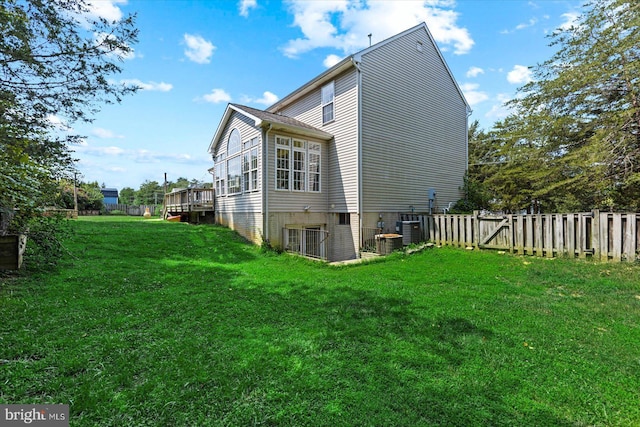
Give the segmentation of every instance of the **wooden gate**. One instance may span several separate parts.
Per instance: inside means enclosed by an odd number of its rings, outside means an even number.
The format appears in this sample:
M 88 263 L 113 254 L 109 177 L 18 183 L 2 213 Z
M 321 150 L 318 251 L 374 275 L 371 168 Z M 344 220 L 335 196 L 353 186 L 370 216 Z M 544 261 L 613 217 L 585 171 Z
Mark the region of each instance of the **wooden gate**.
M 502 249 L 511 248 L 510 238 L 512 227 L 512 222 L 508 216 L 478 216 L 477 229 L 478 237 L 476 240 L 478 248 Z

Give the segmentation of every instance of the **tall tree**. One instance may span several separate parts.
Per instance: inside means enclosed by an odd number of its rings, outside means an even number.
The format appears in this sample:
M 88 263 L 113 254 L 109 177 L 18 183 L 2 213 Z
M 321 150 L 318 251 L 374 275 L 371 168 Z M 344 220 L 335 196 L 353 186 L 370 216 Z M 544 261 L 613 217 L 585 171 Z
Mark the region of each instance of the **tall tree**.
M 55 185 L 54 181 L 69 173 L 73 165 L 73 159 L 68 146 L 79 139 L 79 135 L 58 132 L 60 119 L 70 123 L 79 120 L 89 122 L 101 103 L 119 102 L 123 95 L 135 91 L 135 87 L 111 83 L 107 77 L 121 71 L 120 61 L 132 52 L 131 44 L 136 41 L 136 31 L 132 15 L 111 23 L 103 18 L 91 19 L 91 9 L 85 0 L 3 0 L 0 4 L 0 118 L 0 166 L 3 172 L 0 182 L 0 204 L 5 214 L 5 219 L 17 211 L 27 214 L 33 209 L 47 203 Z M 19 216 L 13 224 L 14 228 L 25 228 Z M 5 228 L 12 227 L 10 220 L 5 222 Z
M 452 209 L 452 212 L 461 213 L 469 213 L 474 210 L 491 209 L 494 196 L 486 184 L 487 178 L 491 176 L 496 167 L 500 162 L 499 151 L 495 140 L 492 135 L 480 128 L 480 123 L 476 120 L 469 125 L 468 134 L 468 168 L 465 175 L 462 189 L 464 194 L 464 199 L 459 200 Z
M 552 44 L 559 49 L 550 59 L 533 68 L 534 81 L 521 88 L 519 97 L 510 102 L 514 113 L 496 126 L 496 133 L 501 142 L 505 163 L 490 180 L 490 185 L 498 191 L 504 206 L 513 209 L 527 208 L 533 203 L 541 203 L 544 211 L 600 208 L 619 209 L 638 209 L 640 205 L 640 103 L 640 3 L 626 0 L 602 0 L 588 3 L 579 19 L 569 28 L 560 29 L 551 35 Z
M 33 212 L 53 202 L 56 192 L 56 180 L 70 175 L 74 162 L 69 146 L 81 138 L 67 130 L 61 133 L 60 122 L 70 124 L 76 121 L 89 121 L 102 104 L 120 101 L 124 95 L 134 92 L 135 87 L 113 83 L 110 76 L 120 73 L 122 60 L 133 52 L 131 46 L 136 40 L 137 31 L 134 27 L 134 17 L 130 15 L 112 23 L 103 18 L 93 18 L 90 3 L 84 0 L 0 0 L 0 171 L 0 211 L 2 218 L 0 233 L 33 229 L 28 223 L 35 216 Z

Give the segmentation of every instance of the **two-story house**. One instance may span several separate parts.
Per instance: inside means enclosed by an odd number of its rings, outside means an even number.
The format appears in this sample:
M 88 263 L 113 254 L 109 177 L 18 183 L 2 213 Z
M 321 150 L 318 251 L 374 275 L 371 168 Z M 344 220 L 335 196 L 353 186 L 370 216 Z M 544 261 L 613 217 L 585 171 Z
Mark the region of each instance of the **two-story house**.
M 255 243 L 267 242 L 275 247 L 294 250 L 333 261 L 357 258 L 363 236 L 384 223 L 383 232 L 393 232 L 400 213 L 426 213 L 446 207 L 462 197 L 460 189 L 467 164 L 467 122 L 470 108 L 424 22 L 346 58 L 265 110 L 234 104 L 228 105 L 209 147 L 214 160 L 215 208 L 216 222 L 228 226 Z

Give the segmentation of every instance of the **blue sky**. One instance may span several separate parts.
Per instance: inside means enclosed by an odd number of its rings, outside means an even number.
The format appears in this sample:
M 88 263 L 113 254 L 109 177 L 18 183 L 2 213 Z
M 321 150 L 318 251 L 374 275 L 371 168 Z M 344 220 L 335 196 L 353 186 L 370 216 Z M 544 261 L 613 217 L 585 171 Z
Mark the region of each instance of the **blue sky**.
M 294 1 L 254 0 L 230 1 L 144 0 L 94 0 L 93 14 L 116 20 L 124 14 L 136 13 L 139 38 L 132 55 L 122 63 L 125 72 L 115 77 L 116 81 L 127 80 L 142 87 L 137 94 L 125 98 L 121 104 L 104 106 L 91 124 L 70 124 L 74 131 L 86 136 L 83 143 L 73 147 L 83 181 L 96 181 L 109 187 L 137 189 L 146 180 L 163 182 L 165 172 L 170 181 L 183 177 L 211 182 L 208 171 L 212 164 L 207 148 L 229 101 L 264 109 L 322 72 L 342 58 L 369 45 L 368 33 L 375 43 L 425 21 L 473 110 L 471 120 L 479 120 L 485 130 L 507 114 L 503 103 L 516 95 L 516 90 L 532 78 L 528 67 L 544 61 L 553 54 L 547 36 L 556 28 L 570 24 L 580 12 L 582 2 L 541 0 L 527 1 L 463 1 L 441 0 L 417 1 Z

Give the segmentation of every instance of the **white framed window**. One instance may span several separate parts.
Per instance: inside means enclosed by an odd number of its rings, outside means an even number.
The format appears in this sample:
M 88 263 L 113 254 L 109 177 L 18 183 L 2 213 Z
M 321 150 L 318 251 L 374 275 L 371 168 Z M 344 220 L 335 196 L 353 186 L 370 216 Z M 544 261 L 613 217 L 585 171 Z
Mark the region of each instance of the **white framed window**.
M 259 142 L 259 138 L 256 137 L 244 142 L 244 149 L 242 157 L 243 183 L 243 191 L 250 192 L 258 190 L 258 160 L 259 150 L 258 146 Z
M 216 190 L 218 195 L 234 195 L 258 190 L 258 181 L 259 150 L 260 138 L 256 137 L 249 140 L 242 142 L 239 130 L 234 128 L 229 134 L 226 153 L 223 153 L 216 157 L 215 162 L 215 172 Z
M 289 190 L 290 186 L 290 151 L 291 142 L 290 138 L 276 136 L 276 190 Z
M 301 192 L 321 192 L 321 144 L 319 143 L 284 137 L 276 136 L 276 189 Z
M 231 132 L 228 139 L 227 150 L 227 156 L 231 156 L 240 152 L 242 147 L 241 142 L 241 137 L 240 133 L 236 127 Z
M 226 182 L 227 185 L 226 192 L 227 195 L 239 194 L 242 190 L 241 183 L 242 178 L 241 159 L 242 145 L 240 131 L 235 127 L 230 133 L 227 142 L 227 148 L 226 173 L 227 171 Z
M 222 196 L 226 194 L 226 158 L 225 154 L 221 154 L 216 157 L 214 165 L 215 184 L 216 196 Z
M 306 141 L 297 140 L 293 140 L 293 191 L 306 191 Z
M 242 190 L 241 183 L 242 176 L 241 175 L 241 156 L 237 155 L 227 160 L 227 195 L 239 194 Z
M 321 192 L 320 183 L 321 161 L 321 146 L 319 143 L 309 142 L 308 145 L 308 191 L 313 192 Z
M 322 123 L 325 124 L 330 122 L 334 120 L 334 98 L 335 96 L 334 83 L 333 81 L 322 87 L 321 92 L 322 119 Z

